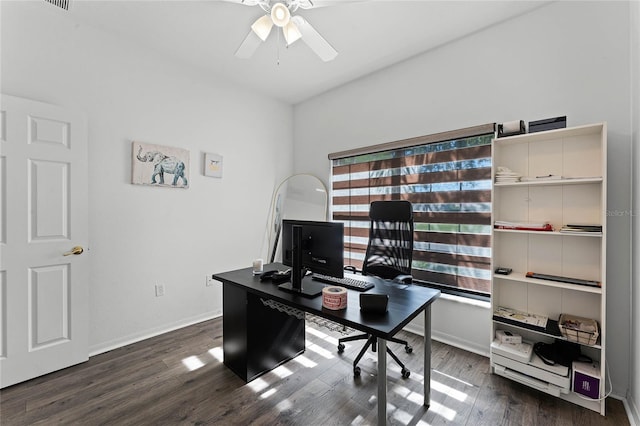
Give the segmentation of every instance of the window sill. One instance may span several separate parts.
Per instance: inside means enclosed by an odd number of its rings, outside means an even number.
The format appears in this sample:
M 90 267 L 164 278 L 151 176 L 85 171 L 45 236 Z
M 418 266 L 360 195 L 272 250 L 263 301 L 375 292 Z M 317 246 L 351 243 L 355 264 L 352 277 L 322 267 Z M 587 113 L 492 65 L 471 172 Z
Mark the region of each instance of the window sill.
M 485 309 L 491 309 L 491 305 L 490 301 L 477 300 L 477 299 L 449 294 L 442 292 L 439 298 L 445 300 L 452 302 L 459 303 L 467 305 L 474 306 Z

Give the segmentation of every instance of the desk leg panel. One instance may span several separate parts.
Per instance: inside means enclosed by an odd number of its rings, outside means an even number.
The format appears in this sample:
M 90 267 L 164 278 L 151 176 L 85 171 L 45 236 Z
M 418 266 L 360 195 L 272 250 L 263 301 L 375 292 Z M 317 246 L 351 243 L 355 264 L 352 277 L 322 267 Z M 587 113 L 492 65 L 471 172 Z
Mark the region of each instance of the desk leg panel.
M 305 348 L 305 320 L 294 317 L 264 305 L 258 296 L 248 294 L 249 319 L 248 330 L 248 381 L 265 373 L 304 352 Z
M 223 284 L 223 342 L 224 364 L 243 380 L 247 380 L 248 349 L 247 344 L 247 292 L 235 286 Z
M 265 306 L 259 297 L 235 286 L 224 284 L 223 289 L 223 342 L 224 364 L 244 380 L 248 382 L 269 371 L 303 352 L 305 348 L 305 324 L 304 319 L 299 319 L 276 310 Z

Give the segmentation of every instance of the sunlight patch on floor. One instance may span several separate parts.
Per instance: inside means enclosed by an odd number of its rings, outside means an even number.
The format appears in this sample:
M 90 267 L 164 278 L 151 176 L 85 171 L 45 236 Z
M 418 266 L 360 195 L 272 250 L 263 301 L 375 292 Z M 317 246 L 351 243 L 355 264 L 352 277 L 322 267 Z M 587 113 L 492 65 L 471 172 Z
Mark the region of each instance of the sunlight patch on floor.
M 258 393 L 262 391 L 268 387 L 269 385 L 270 384 L 263 379 L 261 378 L 257 378 L 252 381 L 248 383 L 247 382 L 247 386 L 255 392 Z
M 360 415 L 359 415 L 349 424 L 354 425 L 360 425 L 364 423 L 364 417 Z
M 182 363 L 186 366 L 189 371 L 193 371 L 198 369 L 204 366 L 205 364 L 196 356 L 192 356 L 182 359 Z
M 437 370 L 433 369 L 432 372 L 433 373 L 440 375 L 449 379 L 454 380 L 467 386 L 471 387 L 475 387 L 474 385 L 468 382 L 462 380 L 453 376 L 449 375 L 448 375 Z
M 463 402 L 468 398 L 468 394 L 436 381 L 432 380 L 431 383 L 431 389 L 442 393 L 446 395 L 459 401 Z
M 431 401 L 430 406 L 428 410 L 444 418 L 449 421 L 453 421 L 456 418 L 457 412 L 454 410 L 444 406 L 443 405 L 433 401 Z
M 333 353 L 307 340 L 305 343 L 306 349 L 314 352 L 327 359 L 333 359 L 334 357 Z
M 277 390 L 274 388 L 272 388 L 268 390 L 260 395 L 261 400 L 262 399 L 266 399 L 275 394 Z
M 210 355 L 214 357 L 217 361 L 222 362 L 223 362 L 224 357 L 223 355 L 223 351 L 222 347 L 218 346 L 218 347 L 213 348 L 208 351 Z
M 408 400 L 419 405 L 423 403 L 424 399 L 423 395 L 415 392 L 404 386 L 395 385 L 392 389 L 393 393 L 394 392 L 403 398 Z
M 397 409 L 394 407 L 389 405 L 388 407 L 392 407 L 393 411 L 391 415 L 394 419 L 405 425 L 413 424 L 411 425 L 428 425 L 428 423 L 422 420 L 414 421 L 414 416 L 411 414 L 403 410 Z
M 305 330 L 308 333 L 315 336 L 336 346 L 338 345 L 338 339 L 329 335 L 328 335 L 321 331 L 315 328 L 310 327 L 306 327 Z
M 277 375 L 278 377 L 283 378 L 290 376 L 293 372 L 284 366 L 282 365 L 281 365 L 270 371 L 273 373 Z
M 318 364 L 307 357 L 303 355 L 300 355 L 294 358 L 293 357 L 293 361 L 297 362 L 303 366 L 309 368 L 313 368 L 317 366 Z

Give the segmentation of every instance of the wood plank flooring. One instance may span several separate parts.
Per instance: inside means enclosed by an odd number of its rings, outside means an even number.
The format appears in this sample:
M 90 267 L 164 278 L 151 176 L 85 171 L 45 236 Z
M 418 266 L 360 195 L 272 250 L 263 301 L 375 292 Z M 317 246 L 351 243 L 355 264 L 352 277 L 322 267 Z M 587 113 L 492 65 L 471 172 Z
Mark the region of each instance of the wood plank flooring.
M 336 349 L 338 333 L 307 324 L 307 349 L 302 355 L 247 385 L 222 364 L 222 319 L 215 319 L 175 331 L 93 357 L 86 363 L 0 390 L 0 424 L 5 425 L 290 425 L 359 425 L 376 424 L 376 354 L 369 352 L 360 363 L 362 374 L 358 379 L 353 377 L 351 363 L 363 342 L 350 342 L 342 355 Z M 606 417 L 489 373 L 489 359 L 433 341 L 432 355 L 432 404 L 428 411 L 422 405 L 422 338 L 402 331 L 399 336 L 408 339 L 414 347 L 413 354 L 406 354 L 400 345 L 390 344 L 411 371 L 409 379 L 402 379 L 399 368 L 390 358 L 388 364 L 388 425 L 629 425 L 621 400 L 608 399 Z

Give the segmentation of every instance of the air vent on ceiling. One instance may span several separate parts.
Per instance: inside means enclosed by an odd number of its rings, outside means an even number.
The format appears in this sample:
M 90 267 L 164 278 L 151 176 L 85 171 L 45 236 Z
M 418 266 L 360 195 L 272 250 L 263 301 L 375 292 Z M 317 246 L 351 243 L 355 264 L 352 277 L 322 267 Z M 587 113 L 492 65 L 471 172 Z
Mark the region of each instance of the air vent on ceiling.
M 69 10 L 69 8 L 71 0 L 43 0 L 53 5 L 61 8 L 65 10 Z

